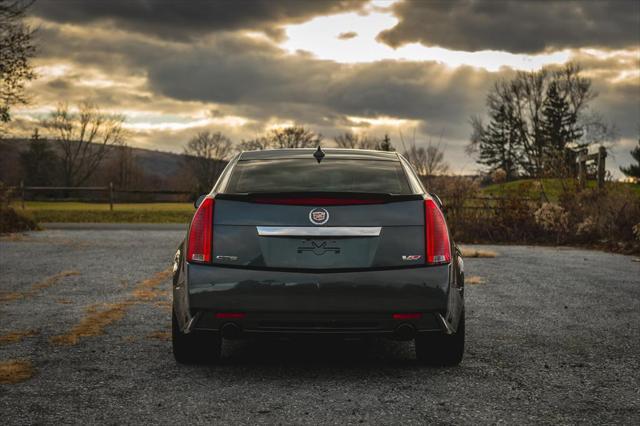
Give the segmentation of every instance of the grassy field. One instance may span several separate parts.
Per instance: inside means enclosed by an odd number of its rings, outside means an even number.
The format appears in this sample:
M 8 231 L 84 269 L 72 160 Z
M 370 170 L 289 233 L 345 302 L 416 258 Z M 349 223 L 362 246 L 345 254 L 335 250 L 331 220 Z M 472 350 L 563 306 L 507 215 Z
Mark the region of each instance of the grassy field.
M 103 223 L 107 222 L 138 223 L 185 223 L 189 222 L 194 212 L 193 204 L 189 203 L 132 203 L 114 204 L 114 210 L 110 211 L 109 204 L 101 203 L 71 202 L 49 202 L 31 201 L 25 203 L 26 213 L 40 223 L 47 222 L 96 222 Z M 20 202 L 14 202 L 13 207 L 21 211 Z
M 522 197 L 540 198 L 540 190 L 538 186 L 538 180 L 532 179 L 525 179 L 501 184 L 492 184 L 482 189 L 482 192 L 487 195 L 499 196 L 505 192 L 519 192 Z M 562 180 L 558 179 L 542 179 L 542 186 L 549 200 L 553 201 L 557 201 L 563 190 Z M 632 189 L 640 198 L 640 185 L 636 184 L 616 182 L 607 182 L 605 186 L 614 186 L 619 188 L 626 187 Z M 565 180 L 566 189 L 574 189 L 575 182 L 570 180 Z M 596 182 L 592 180 L 587 182 L 587 188 L 596 188 Z
M 54 222 L 96 222 L 103 223 L 108 222 L 119 223 L 188 223 L 191 219 L 194 212 L 193 203 L 130 203 L 114 204 L 114 211 L 110 211 L 109 204 L 104 203 L 27 201 L 25 213 L 39 223 Z M 539 199 L 540 195 L 537 180 L 519 180 L 512 182 L 491 185 L 481 189 L 484 195 L 500 196 L 506 192 L 515 192 L 524 197 Z M 562 191 L 562 182 L 558 179 L 543 179 L 542 184 L 547 197 L 552 201 L 557 201 Z M 625 187 L 632 189 L 640 198 L 640 185 L 614 182 L 607 182 L 608 186 Z M 11 204 L 17 211 L 22 211 L 20 202 L 15 202 Z M 595 187 L 595 181 L 588 181 L 588 187 Z M 566 186 L 575 185 L 570 181 L 566 181 Z

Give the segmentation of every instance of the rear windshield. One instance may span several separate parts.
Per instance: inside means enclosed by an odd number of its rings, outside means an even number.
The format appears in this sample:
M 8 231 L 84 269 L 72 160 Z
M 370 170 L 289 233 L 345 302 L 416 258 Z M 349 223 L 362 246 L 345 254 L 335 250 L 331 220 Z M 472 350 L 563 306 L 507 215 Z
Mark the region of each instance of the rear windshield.
M 239 161 L 234 168 L 224 192 L 230 193 L 299 192 L 346 192 L 408 194 L 412 193 L 400 161 L 392 161 L 352 159 L 326 159 L 320 163 L 313 159 L 278 159 L 276 160 L 259 160 Z

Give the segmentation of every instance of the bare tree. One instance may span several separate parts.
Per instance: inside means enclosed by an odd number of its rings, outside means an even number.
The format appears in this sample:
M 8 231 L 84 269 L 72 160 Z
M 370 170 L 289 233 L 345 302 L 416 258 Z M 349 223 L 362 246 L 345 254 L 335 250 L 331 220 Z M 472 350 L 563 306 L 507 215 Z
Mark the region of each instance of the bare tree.
M 580 119 L 580 123 L 579 124 L 583 130 L 579 139 L 575 145 L 579 148 L 584 148 L 593 145 L 609 147 L 618 137 L 618 130 L 615 123 L 608 121 L 601 113 L 593 112 L 588 114 L 584 114 Z
M 361 135 L 355 134 L 351 132 L 346 132 L 342 134 L 335 137 L 334 140 L 339 148 L 358 149 L 376 149 L 378 142 L 374 139 L 369 138 L 365 135 Z
M 270 141 L 265 137 L 256 137 L 255 139 L 247 140 L 243 140 L 237 147 L 237 151 L 242 152 L 240 151 L 245 151 L 264 150 L 270 148 Z
M 592 83 L 590 79 L 581 76 L 582 69 L 579 64 L 570 62 L 561 69 L 554 73 L 554 78 L 558 82 L 561 92 L 568 100 L 571 106 L 570 111 L 575 116 L 573 121 L 577 122 L 580 116 L 587 107 L 588 102 L 596 98 L 598 94 L 592 88 Z
M 231 140 L 220 132 L 212 133 L 208 131 L 199 132 L 199 133 L 190 140 L 184 148 L 185 160 L 187 166 L 197 181 L 197 190 L 199 194 L 210 191 L 219 175 L 222 171 L 228 159 L 233 151 Z
M 35 46 L 33 42 L 33 32 L 23 21 L 26 9 L 31 5 L 32 1 L 27 2 L 18 0 L 14 1 L 0 0 L 0 123 L 6 123 L 11 120 L 10 109 L 13 105 L 26 103 L 27 99 L 24 92 L 26 82 L 35 78 L 30 61 L 35 53 Z
M 293 126 L 280 129 L 274 129 L 265 136 L 257 136 L 256 138 L 248 140 L 243 140 L 236 148 L 237 151 L 246 151 L 261 150 L 277 148 L 302 148 L 315 147 L 319 145 L 322 139 L 321 135 L 317 134 L 312 131 L 301 126 Z
M 125 117 L 121 115 L 115 115 L 103 113 L 93 104 L 86 102 L 80 105 L 77 112 L 71 112 L 67 104 L 62 104 L 42 122 L 43 127 L 49 131 L 60 146 L 63 179 L 65 186 L 79 186 L 88 180 L 96 171 L 112 147 L 120 145 L 124 142 L 125 134 L 123 127 Z
M 572 151 L 583 143 L 582 136 L 586 129 L 581 123 L 589 102 L 597 95 L 592 89 L 590 80 L 581 76 L 581 69 L 577 64 L 569 63 L 559 69 L 547 68 L 531 72 L 520 71 L 513 79 L 497 81 L 487 96 L 487 104 L 489 123 L 485 126 L 479 118 L 471 117 L 472 133 L 468 150 L 472 152 L 477 151 L 486 159 L 491 158 L 496 162 L 504 150 L 495 148 L 505 144 L 516 153 L 512 176 L 523 174 L 532 177 L 541 177 L 545 175 L 556 175 L 560 169 L 571 168 L 573 161 Z
M 472 129 L 472 131 L 468 145 L 465 148 L 465 153 L 472 155 L 478 153 L 481 143 L 486 131 L 483 119 L 480 116 L 474 115 L 469 118 L 469 123 Z
M 317 134 L 311 130 L 301 126 L 292 126 L 284 128 L 272 130 L 267 137 L 270 146 L 277 148 L 307 148 L 319 146 L 322 138 L 320 134 Z
M 415 135 L 407 148 L 401 133 L 401 139 L 404 150 L 403 155 L 407 160 L 415 169 L 418 174 L 428 179 L 434 176 L 447 173 L 449 169 L 449 165 L 444 159 L 444 151 L 441 146 L 441 142 L 434 144 L 430 138 L 425 148 L 416 146 Z
M 119 188 L 127 189 L 139 183 L 143 173 L 142 169 L 138 165 L 136 157 L 132 148 L 124 143 L 115 148 L 108 167 L 110 171 L 110 180 L 115 183 L 116 187 Z

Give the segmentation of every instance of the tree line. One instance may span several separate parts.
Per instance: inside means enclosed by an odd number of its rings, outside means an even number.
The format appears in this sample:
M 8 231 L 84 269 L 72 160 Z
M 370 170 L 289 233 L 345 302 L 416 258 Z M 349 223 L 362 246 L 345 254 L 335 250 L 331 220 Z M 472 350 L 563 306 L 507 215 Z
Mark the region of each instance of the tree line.
M 31 137 L 27 150 L 21 153 L 21 162 L 27 183 L 34 185 L 50 185 L 58 180 L 63 186 L 72 187 L 82 186 L 97 172 L 107 156 L 115 149 L 124 169 L 127 165 L 127 154 L 128 148 L 125 142 L 126 133 L 123 127 L 125 116 L 105 113 L 92 103 L 84 103 L 78 106 L 77 112 L 72 112 L 67 104 L 61 104 L 46 118 L 40 122 L 41 127 L 47 132 L 48 138 L 43 138 L 37 127 Z M 124 170 L 118 170 L 123 178 L 126 173 Z
M 138 164 L 135 152 L 126 142 L 128 135 L 124 127 L 125 117 L 121 115 L 105 113 L 96 105 L 85 102 L 74 108 L 61 104 L 45 118 L 41 120 L 28 142 L 28 147 L 20 155 L 23 180 L 29 186 L 51 186 L 80 187 L 107 179 L 121 189 L 139 188 L 152 184 L 145 176 L 145 170 Z M 171 181 L 171 186 L 190 190 L 198 194 L 210 190 L 228 161 L 235 153 L 248 150 L 295 148 L 314 148 L 320 145 L 354 149 L 371 149 L 394 152 L 396 148 L 388 134 L 377 137 L 345 131 L 330 140 L 302 125 L 294 125 L 288 127 L 273 129 L 256 138 L 235 143 L 223 133 L 215 130 L 206 130 L 198 132 L 183 145 L 179 176 L 165 176 L 164 186 Z M 441 145 L 430 142 L 424 146 L 417 146 L 415 138 L 407 145 L 401 135 L 401 145 L 404 155 L 420 175 L 427 177 L 446 173 L 448 168 Z
M 590 102 L 597 96 L 590 79 L 583 76 L 579 65 L 570 63 L 559 69 L 544 68 L 538 71 L 519 72 L 511 79 L 498 80 L 488 93 L 486 100 L 488 122 L 477 116 L 471 117 L 472 133 L 467 151 L 478 154 L 478 163 L 485 166 L 489 172 L 501 170 L 509 181 L 522 177 L 566 177 L 575 173 L 576 158 L 580 150 L 595 144 L 600 145 L 615 139 L 615 129 L 600 116 L 589 111 Z
M 235 146 L 230 139 L 221 132 L 202 131 L 197 134 L 188 141 L 184 148 L 185 160 L 188 170 L 194 175 L 199 193 L 206 192 L 212 187 L 229 159 L 237 152 L 245 151 L 271 149 L 304 148 L 314 148 L 324 143 L 347 149 L 368 149 L 384 151 L 397 151 L 389 135 L 385 134 L 381 137 L 374 137 L 364 134 L 358 134 L 351 132 L 345 132 L 336 136 L 330 141 L 323 140 L 322 135 L 300 125 L 296 125 L 282 128 L 274 129 L 261 136 L 248 140 L 243 140 Z M 440 144 L 434 144 L 430 142 L 425 146 L 416 146 L 415 136 L 411 144 L 406 144 L 401 137 L 403 154 L 421 176 L 431 176 L 446 173 L 449 169 L 444 157 L 444 151 Z

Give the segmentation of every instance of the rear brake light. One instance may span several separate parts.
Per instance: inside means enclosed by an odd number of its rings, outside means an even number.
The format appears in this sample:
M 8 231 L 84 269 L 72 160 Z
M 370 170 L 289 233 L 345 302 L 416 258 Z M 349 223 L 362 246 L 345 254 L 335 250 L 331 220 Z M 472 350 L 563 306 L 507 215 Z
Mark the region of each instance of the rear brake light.
M 432 199 L 427 199 L 425 202 L 425 238 L 426 260 L 428 264 L 442 264 L 449 263 L 451 259 L 450 243 L 448 230 L 446 224 L 443 213 Z
M 396 313 L 391 316 L 395 320 L 417 320 L 422 318 L 422 313 Z
M 220 312 L 215 314 L 215 318 L 218 319 L 242 319 L 246 317 L 246 313 L 236 312 Z
M 190 227 L 188 240 L 187 261 L 192 262 L 209 263 L 211 260 L 213 233 L 213 220 L 214 200 L 211 198 L 205 198 L 197 210 L 195 214 Z

